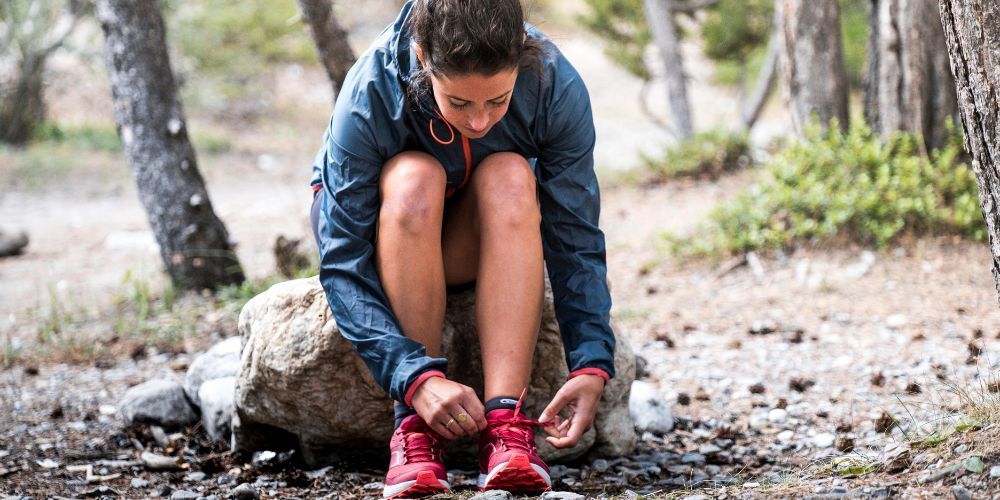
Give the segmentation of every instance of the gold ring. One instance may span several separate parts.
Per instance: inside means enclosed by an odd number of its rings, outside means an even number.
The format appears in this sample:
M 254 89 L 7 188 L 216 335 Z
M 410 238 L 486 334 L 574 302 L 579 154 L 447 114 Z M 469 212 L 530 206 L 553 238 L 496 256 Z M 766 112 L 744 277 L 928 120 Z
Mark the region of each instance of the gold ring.
M 449 420 L 445 425 L 446 428 L 450 428 L 450 424 L 451 425 L 456 422 L 456 419 L 453 418 Z
M 468 420 L 468 415 L 465 413 L 460 413 L 457 418 L 458 423 L 464 423 Z

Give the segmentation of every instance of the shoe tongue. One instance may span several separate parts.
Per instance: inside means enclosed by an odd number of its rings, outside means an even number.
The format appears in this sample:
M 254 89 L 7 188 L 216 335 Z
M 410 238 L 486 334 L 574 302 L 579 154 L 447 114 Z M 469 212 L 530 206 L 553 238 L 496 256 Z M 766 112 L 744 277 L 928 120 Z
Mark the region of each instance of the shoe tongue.
M 429 428 L 425 423 L 420 416 L 415 414 L 407 417 L 400 423 L 400 428 L 407 431 L 416 432 L 428 432 Z
M 515 415 L 515 410 L 511 409 L 495 409 L 487 413 L 487 419 L 493 421 L 501 420 L 505 421 L 513 419 Z

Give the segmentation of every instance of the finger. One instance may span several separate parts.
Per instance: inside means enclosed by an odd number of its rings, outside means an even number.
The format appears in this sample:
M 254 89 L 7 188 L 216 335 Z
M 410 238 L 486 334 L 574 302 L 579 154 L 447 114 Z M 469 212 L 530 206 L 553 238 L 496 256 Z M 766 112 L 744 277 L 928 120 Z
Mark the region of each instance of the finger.
M 561 388 L 542 412 L 539 418 L 539 422 L 546 423 L 558 414 L 562 409 L 568 405 L 571 400 Z
M 460 404 L 449 407 L 449 412 L 456 421 L 450 427 L 456 434 L 465 435 L 470 435 L 475 434 L 478 430 L 475 421 L 469 416 L 469 412 Z
M 456 428 L 456 424 L 446 425 L 436 420 L 429 426 L 436 432 L 440 435 L 447 440 L 451 440 L 456 439 L 459 437 L 456 433 L 450 430 Z M 449 419 L 447 422 L 450 422 L 450 416 Z
M 565 434 L 560 429 L 564 423 L 561 419 L 558 414 L 553 417 L 553 420 L 548 423 L 553 425 L 545 425 L 543 428 L 549 436 L 556 437 L 561 437 Z
M 486 429 L 485 409 L 482 403 L 476 395 L 475 392 L 470 389 L 462 400 L 462 405 L 468 413 L 470 420 L 475 426 L 475 432 L 479 432 Z

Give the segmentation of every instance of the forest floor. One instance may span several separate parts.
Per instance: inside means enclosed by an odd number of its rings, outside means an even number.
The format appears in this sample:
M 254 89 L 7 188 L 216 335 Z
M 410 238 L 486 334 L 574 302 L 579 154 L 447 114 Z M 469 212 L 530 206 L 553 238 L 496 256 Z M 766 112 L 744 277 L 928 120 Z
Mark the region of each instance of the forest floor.
M 566 36 L 558 39 L 591 86 L 602 145 L 597 158 L 604 182 L 602 225 L 606 232 L 616 324 L 645 363 L 638 377 L 654 385 L 672 406 L 676 429 L 664 435 L 643 434 L 635 455 L 602 462 L 576 462 L 554 469 L 555 489 L 592 496 L 715 497 L 916 497 L 997 498 L 1000 491 L 1000 315 L 987 246 L 948 238 L 914 239 L 878 252 L 845 244 L 715 262 L 679 262 L 662 250 L 663 233 L 692 234 L 713 206 L 753 180 L 753 172 L 737 173 L 714 182 L 646 183 L 627 181 L 615 164 L 638 165 L 637 147 L 662 142 L 634 102 L 618 96 L 637 94 L 639 85 L 602 58 L 586 58 L 595 42 Z M 0 261 L 0 495 L 67 497 L 233 496 L 239 483 L 249 483 L 265 498 L 366 497 L 378 496 L 385 465 L 381 454 L 309 472 L 296 457 L 265 459 L 227 453 L 227 446 L 208 442 L 201 428 L 184 429 L 163 439 L 146 428 L 123 429 L 114 407 L 128 387 L 158 377 L 180 378 L 195 356 L 217 341 L 236 334 L 235 319 L 244 300 L 277 278 L 271 245 L 280 234 L 312 244 L 308 226 L 308 168 L 330 109 L 327 83 L 319 71 L 289 65 L 254 83 L 269 104 L 251 114 L 189 112 L 200 162 L 216 211 L 239 243 L 238 255 L 253 284 L 215 296 L 172 296 L 164 282 L 159 257 L 121 153 L 71 141 L 0 150 L 0 223 L 27 229 L 32 240 L 24 255 Z M 50 92 L 50 104 L 61 123 L 99 124 L 114 133 L 102 70 L 68 64 L 54 66 L 63 76 Z M 695 84 L 694 109 L 723 121 L 733 107 L 732 93 Z M 146 470 L 138 461 L 140 450 L 186 456 L 189 469 L 167 472 Z M 455 469 L 456 496 L 469 497 L 472 472 Z M 695 83 L 706 77 L 697 65 L 691 71 Z M 773 115 L 762 128 L 779 128 Z

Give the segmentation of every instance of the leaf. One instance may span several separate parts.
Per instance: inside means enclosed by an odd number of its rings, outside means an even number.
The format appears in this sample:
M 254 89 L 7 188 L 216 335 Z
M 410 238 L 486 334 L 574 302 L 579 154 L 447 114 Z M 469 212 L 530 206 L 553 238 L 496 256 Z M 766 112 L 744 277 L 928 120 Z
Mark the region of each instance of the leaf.
M 984 472 L 985 466 L 980 456 L 972 456 L 963 461 L 961 464 L 968 471 L 973 473 L 980 474 Z

